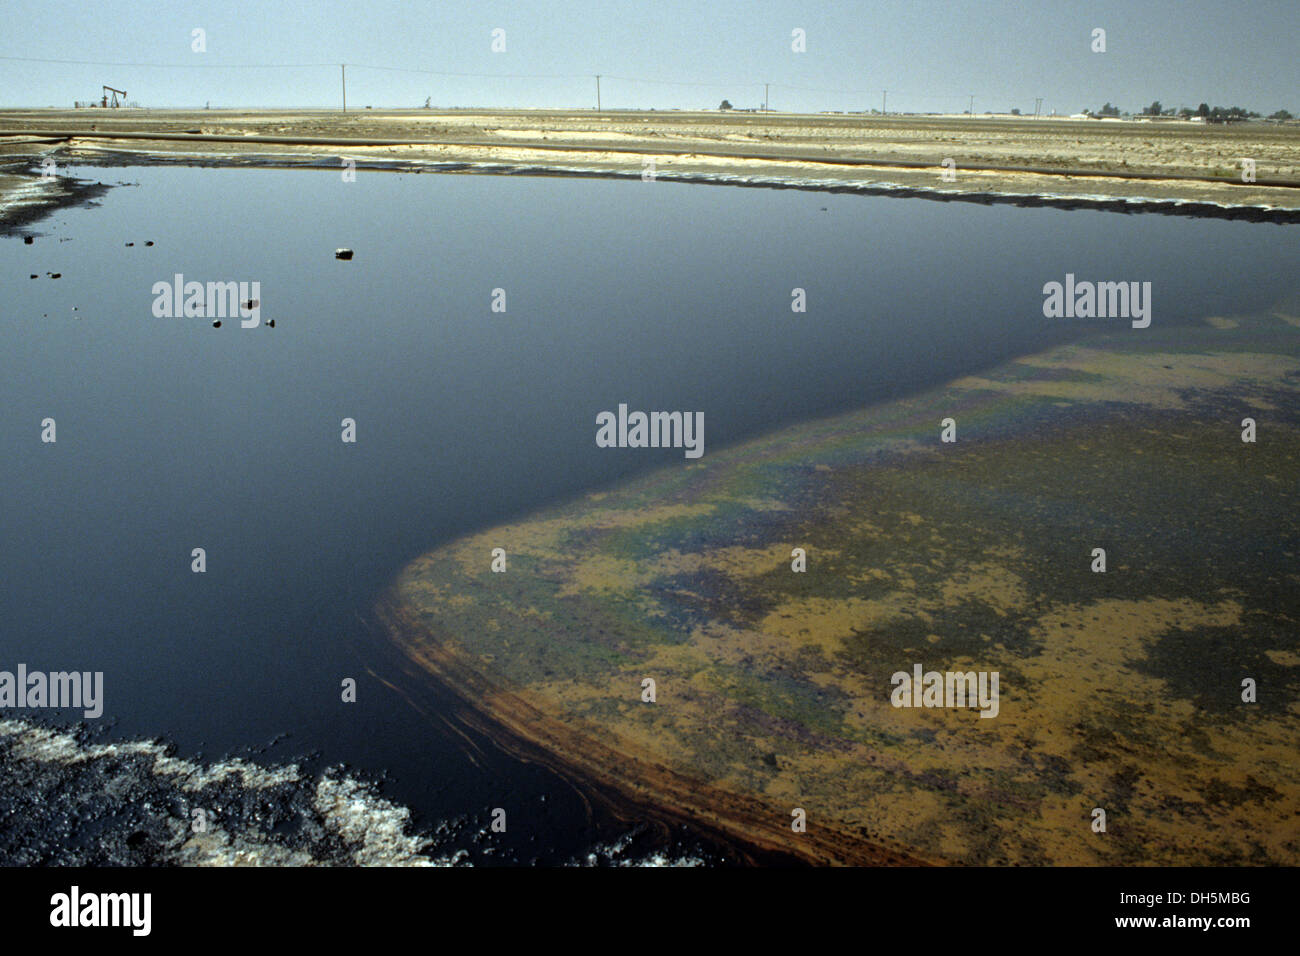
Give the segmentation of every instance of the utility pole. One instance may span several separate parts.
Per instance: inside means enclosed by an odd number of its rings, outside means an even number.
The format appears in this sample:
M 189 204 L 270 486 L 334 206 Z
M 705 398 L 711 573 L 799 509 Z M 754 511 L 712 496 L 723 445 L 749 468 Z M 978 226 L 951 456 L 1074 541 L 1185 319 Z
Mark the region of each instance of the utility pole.
M 970 104 L 968 108 L 968 114 L 973 117 L 973 94 L 970 94 Z
M 600 83 L 601 75 L 597 74 L 595 77 L 596 81 L 597 103 L 597 112 L 601 112 Z
M 1042 97 L 1036 98 L 1035 113 L 1035 119 L 1039 118 L 1041 110 Z
M 344 64 L 341 64 L 342 91 L 343 105 L 343 112 L 346 113 L 346 74 L 345 72 L 346 68 Z
M 887 114 L 886 104 L 887 106 L 887 90 L 882 90 L 882 115 Z
M 768 96 L 770 84 L 765 82 L 764 113 L 768 112 L 768 106 L 769 100 Z

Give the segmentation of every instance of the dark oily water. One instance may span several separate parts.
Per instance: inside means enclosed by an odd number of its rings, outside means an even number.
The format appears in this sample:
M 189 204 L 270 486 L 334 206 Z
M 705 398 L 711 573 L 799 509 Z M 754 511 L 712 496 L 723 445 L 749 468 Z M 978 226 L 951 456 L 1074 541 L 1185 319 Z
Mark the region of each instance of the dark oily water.
M 627 846 L 628 823 L 589 816 L 586 799 L 547 771 L 499 752 L 488 741 L 447 731 L 450 701 L 407 678 L 374 632 L 374 601 L 408 560 L 440 544 L 637 472 L 685 463 L 684 450 L 597 448 L 596 415 L 619 408 L 704 413 L 704 454 L 784 424 L 913 393 L 999 361 L 1128 320 L 1043 318 L 1043 283 L 1065 279 L 1150 282 L 1155 326 L 1265 308 L 1289 291 L 1298 256 L 1287 226 L 632 181 L 359 172 L 354 183 L 333 172 L 143 168 L 79 173 L 131 185 L 110 190 L 98 206 L 65 210 L 31 228 L 37 240 L 1 239 L 0 478 L 0 669 L 103 671 L 103 718 L 114 739 L 163 737 L 186 756 L 253 752 L 264 763 L 317 754 L 317 761 L 386 776 L 384 796 L 412 808 L 421 826 L 459 820 L 451 835 L 482 861 L 583 861 L 594 847 Z M 259 283 L 260 324 L 154 316 L 155 284 L 182 281 Z M 684 857 L 722 860 L 701 837 L 643 833 L 633 838 Z M 483 835 L 493 807 L 508 809 L 508 833 Z M 357 680 L 357 702 L 340 701 L 343 679 Z M 40 441 L 45 418 L 56 420 L 57 443 Z M 191 572 L 193 548 L 205 549 L 206 572 Z M 342 442 L 343 419 L 356 421 L 356 443 Z M 356 250 L 351 262 L 334 259 L 336 246 Z

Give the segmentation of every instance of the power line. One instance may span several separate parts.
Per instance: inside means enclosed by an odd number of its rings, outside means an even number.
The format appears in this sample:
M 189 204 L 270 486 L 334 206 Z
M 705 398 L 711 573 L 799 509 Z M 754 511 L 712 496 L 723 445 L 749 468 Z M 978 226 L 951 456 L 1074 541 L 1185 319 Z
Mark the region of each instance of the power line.
M 0 56 L 0 60 L 27 62 L 122 67 L 168 69 L 300 69 L 334 67 L 337 63 L 257 64 L 169 63 L 148 63 L 72 60 L 8 56 Z M 586 74 L 515 74 L 438 71 L 354 63 L 348 65 L 356 69 L 367 69 L 392 72 L 401 72 L 440 76 L 451 76 L 485 78 L 570 79 L 581 77 Z
M 338 63 L 235 63 L 227 64 L 194 62 L 180 63 L 148 63 L 117 61 L 97 61 L 0 55 L 0 61 L 156 69 L 221 69 L 236 70 L 333 68 Z M 588 78 L 591 74 L 484 73 L 434 70 L 367 64 L 349 63 L 353 69 L 371 70 L 432 76 L 486 79 L 525 79 L 566 80 Z M 632 83 L 693 88 L 733 89 L 761 85 L 756 81 L 693 82 L 689 81 L 670 81 L 644 77 L 602 74 L 603 78 Z M 768 101 L 769 87 L 776 87 L 781 90 L 850 96 L 873 96 L 876 91 L 862 89 L 809 87 L 779 83 L 763 83 L 765 88 L 764 103 Z M 928 100 L 958 99 L 972 97 L 953 94 L 928 94 L 919 94 Z M 894 90 L 896 96 L 917 96 L 903 91 Z
M 348 64 L 357 69 L 367 69 L 394 72 L 414 73 L 427 75 L 481 78 L 573 79 L 587 77 L 591 74 L 528 74 L 506 73 L 480 73 L 439 71 L 369 65 L 365 64 Z
M 774 83 L 773 85 L 785 90 L 849 95 L 872 96 L 881 90 L 851 89 L 814 88 L 808 87 Z M 893 90 L 897 96 L 922 96 L 928 99 L 966 99 L 966 94 L 916 94 L 898 90 Z
M 43 63 L 145 68 L 253 69 L 310 68 L 332 67 L 337 64 L 318 63 L 300 64 L 221 64 L 199 63 L 171 64 L 73 60 L 7 56 L 0 56 L 0 60 Z
M 629 77 L 605 74 L 607 78 L 631 82 L 673 86 L 723 88 L 734 88 L 738 86 L 756 86 L 761 84 L 753 81 L 739 82 L 704 83 L 696 82 L 667 81 L 644 78 Z
M 851 95 L 873 95 L 876 91 L 848 89 L 839 89 L 813 88 L 783 84 L 772 84 L 782 89 L 799 91 L 804 92 L 812 92 L 831 93 Z

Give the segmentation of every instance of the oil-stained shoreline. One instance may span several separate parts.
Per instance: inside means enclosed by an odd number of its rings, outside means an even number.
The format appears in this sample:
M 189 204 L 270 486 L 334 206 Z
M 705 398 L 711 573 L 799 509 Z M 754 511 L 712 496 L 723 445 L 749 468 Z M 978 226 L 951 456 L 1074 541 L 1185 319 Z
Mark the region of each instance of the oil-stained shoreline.
M 344 158 L 358 169 L 637 179 L 878 195 L 948 201 L 1136 212 L 1281 223 L 1300 223 L 1300 124 L 1271 122 L 1212 126 L 1173 121 L 1107 122 L 1005 117 L 897 116 L 670 111 L 502 110 L 382 110 L 342 113 L 326 110 L 0 110 L 0 160 L 31 166 L 46 157 L 94 166 L 180 163 L 207 166 L 339 169 Z M 1253 177 L 1242 172 L 1243 156 L 1257 164 Z M 6 187 L 0 175 L 0 208 Z
M 707 185 L 921 199 L 932 201 L 1071 210 L 1089 210 L 1288 225 L 1300 223 L 1300 209 L 1203 201 L 1198 199 L 1098 194 L 1069 194 L 955 190 L 871 180 L 853 181 L 830 178 L 809 179 L 706 171 L 678 172 L 663 170 L 656 173 L 656 181 Z M 58 160 L 74 159 L 85 168 L 116 168 L 145 165 L 217 168 L 339 170 L 339 156 L 321 157 L 268 154 L 247 154 L 226 157 L 201 154 L 159 154 L 120 149 L 71 154 L 49 153 Z M 643 175 L 635 171 L 576 167 L 557 163 L 515 164 L 499 162 L 429 161 L 371 159 L 354 158 L 355 169 L 376 172 L 509 175 L 641 181 Z M 15 226 L 34 222 L 56 209 L 94 199 L 109 187 L 71 178 L 64 190 L 32 195 L 7 213 L 0 189 L 0 231 L 13 231 Z M 35 179 L 29 172 L 15 172 L 9 178 Z
M 901 850 L 882 850 L 879 846 L 872 844 L 870 850 L 864 850 L 864 856 L 858 861 L 879 862 L 901 862 L 908 859 L 905 852 Z M 1261 796 L 1265 799 L 1275 799 L 1275 797 L 1270 797 L 1266 789 L 1259 791 L 1252 789 L 1254 785 L 1245 780 L 1245 786 L 1231 786 L 1225 791 L 1231 798 L 1234 793 L 1239 795 L 1233 799 L 1247 799 Z M 809 856 L 810 859 L 824 860 L 828 858 L 823 851 L 844 853 L 843 848 L 834 846 L 835 841 L 831 840 L 829 846 L 819 847 L 816 856 Z M 502 172 L 517 172 L 525 174 L 551 174 L 546 171 L 528 167 L 519 167 L 496 170 Z M 816 839 L 805 841 L 805 845 L 817 845 L 817 841 L 823 838 L 818 834 Z M 466 165 L 461 171 L 479 171 L 477 167 Z M 122 164 L 125 165 L 134 162 L 130 157 L 124 157 Z M 755 185 L 764 186 L 773 184 L 749 183 L 741 183 L 741 185 Z M 653 796 L 643 794 L 643 799 L 649 799 L 653 804 Z M 561 175 L 570 174 L 563 171 L 554 171 L 554 174 Z M 655 785 L 659 787 L 666 787 L 661 780 Z M 336 167 L 331 164 L 325 167 L 336 171 Z M 572 174 L 581 175 L 587 175 L 581 171 L 576 171 Z M 718 798 L 714 796 L 711 800 L 715 805 Z M 211 165 L 222 165 L 222 163 L 213 161 Z M 409 170 L 420 167 L 405 167 Z M 1284 401 L 1282 407 L 1289 407 Z M 782 188 L 780 184 L 775 184 L 778 188 Z M 612 175 L 627 175 L 625 174 L 608 174 Z M 1239 343 L 1233 347 L 1241 347 Z M 762 842 L 761 834 L 758 841 Z M 1293 398 L 1289 402 L 1293 405 Z M 799 187 L 786 187 L 790 189 Z M 1007 383 L 999 383 L 1003 386 Z M 790 847 L 784 847 L 788 851 Z M 687 784 L 688 790 L 691 785 Z M 1018 201 L 1013 199 L 1007 201 Z M 184 160 L 177 161 L 188 162 Z M 839 858 L 843 858 L 842 854 Z
M 254 155 L 300 158 L 346 156 L 359 162 L 463 163 L 469 166 L 641 175 L 652 162 L 656 176 L 872 187 L 959 196 L 985 194 L 1063 200 L 1177 201 L 1214 206 L 1300 210 L 1300 124 L 1269 122 L 1214 125 L 1168 120 L 1097 122 L 1045 117 L 754 113 L 727 111 L 380 109 L 342 113 L 331 110 L 68 110 L 0 110 L 0 155 L 15 149 L 58 149 L 81 158 L 127 150 L 160 158 L 185 155 L 231 160 Z M 1253 176 L 1243 169 L 1243 156 L 1254 164 Z
M 0 866 L 263 866 L 454 865 L 463 862 L 464 852 L 438 851 L 439 838 L 447 836 L 446 824 L 424 832 L 413 826 L 409 810 L 380 797 L 377 784 L 339 766 L 309 769 L 301 763 L 267 764 L 236 756 L 212 762 L 182 759 L 158 741 L 112 740 L 106 728 L 80 725 L 62 729 L 27 720 L 0 718 Z M 207 815 L 201 821 L 193 815 L 196 809 Z
M 394 593 L 382 598 L 375 612 L 394 638 L 393 644 L 417 668 L 436 677 L 439 687 L 450 691 L 459 703 L 456 718 L 519 759 L 542 763 L 571 781 L 612 816 L 631 824 L 649 822 L 669 827 L 682 823 L 734 848 L 739 862 L 767 865 L 851 863 L 857 865 L 925 865 L 902 848 L 879 841 L 845 847 L 834 834 L 814 829 L 807 840 L 797 844 L 776 838 L 767 826 L 742 822 L 758 820 L 775 809 L 755 799 L 702 786 L 699 781 L 661 766 L 640 764 L 635 756 L 592 736 L 581 738 L 578 748 L 558 720 L 538 704 L 487 678 L 453 651 L 434 642 L 412 642 L 404 638 L 424 632 L 424 626 Z
M 112 186 L 101 182 L 66 176 L 43 177 L 26 170 L 0 167 L 0 236 L 18 234 L 60 209 L 87 205 L 105 195 Z
M 110 724 L 55 726 L 46 721 L 0 716 L 0 866 L 219 866 L 302 867 L 519 865 L 528 861 L 496 843 L 485 810 L 434 821 L 419 819 L 409 808 L 385 796 L 392 779 L 339 764 L 325 766 L 319 754 L 298 755 L 290 762 L 268 760 L 269 744 L 215 760 L 185 759 L 160 740 L 121 739 Z M 596 834 L 579 855 L 557 860 L 554 865 L 595 867 L 696 866 L 736 862 L 726 844 L 703 845 L 691 834 L 675 834 L 637 825 Z M 205 811 L 204 829 L 196 828 L 195 810 Z
M 750 844 L 815 862 L 1144 865 L 1294 865 L 1300 857 L 1300 773 L 1293 756 L 1299 730 L 1295 489 L 1300 485 L 1300 322 L 1294 304 L 1263 316 L 1215 317 L 1202 326 L 1123 333 L 1032 355 L 915 398 L 786 430 L 451 543 L 408 565 L 384 605 L 394 642 L 498 731 L 525 741 L 569 773 L 620 793 L 647 813 L 692 820 Z M 974 711 L 892 709 L 888 676 L 917 662 L 928 668 L 1001 671 L 1001 716 L 982 721 Z M 953 416 L 960 441 L 941 446 L 938 421 Z M 790 572 L 791 548 L 808 548 L 809 572 Z M 509 571 L 490 573 L 491 548 L 507 549 Z M 1241 442 L 1242 417 L 1258 419 L 1259 442 Z M 1108 550 L 1107 573 L 1089 571 L 1093 546 Z M 807 810 L 808 833 L 790 832 L 791 808 Z M 658 702 L 640 702 L 640 680 L 657 680 Z M 1258 703 L 1241 702 L 1242 677 L 1258 682 Z M 1107 833 L 1092 832 L 1094 809 L 1107 810 Z

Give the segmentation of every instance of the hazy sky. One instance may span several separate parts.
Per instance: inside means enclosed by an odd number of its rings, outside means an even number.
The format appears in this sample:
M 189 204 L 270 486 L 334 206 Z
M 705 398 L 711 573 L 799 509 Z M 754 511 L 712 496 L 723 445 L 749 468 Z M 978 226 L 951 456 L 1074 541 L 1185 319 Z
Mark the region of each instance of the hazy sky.
M 724 96 L 738 107 L 761 105 L 766 80 L 773 108 L 799 110 L 879 108 L 886 88 L 889 110 L 963 111 L 972 92 L 976 110 L 1031 110 L 1041 95 L 1044 112 L 1072 113 L 1108 102 L 1132 111 L 1158 98 L 1165 106 L 1238 105 L 1268 113 L 1283 107 L 1300 114 L 1300 0 L 1144 0 L 992 2 L 873 0 L 810 3 L 793 0 L 579 0 L 561 3 L 538 0 L 355 0 L 261 0 L 257 2 L 5 0 L 4 30 L 0 35 L 0 106 L 62 106 L 98 97 L 102 83 L 123 89 L 143 106 L 338 106 L 340 95 L 339 63 L 348 63 L 348 106 L 414 107 L 431 97 L 434 106 L 595 106 L 595 73 L 602 73 L 601 96 L 604 107 L 715 108 Z M 1106 53 L 1091 52 L 1091 32 L 1106 29 Z M 806 53 L 792 51 L 792 30 L 806 31 Z M 504 29 L 506 52 L 492 52 L 492 30 Z M 192 51 L 194 28 L 206 32 L 206 53 Z M 27 62 L 2 57 L 89 61 L 94 64 Z M 323 64 L 296 68 L 247 68 L 247 64 Z M 491 76 L 428 75 L 403 69 Z

